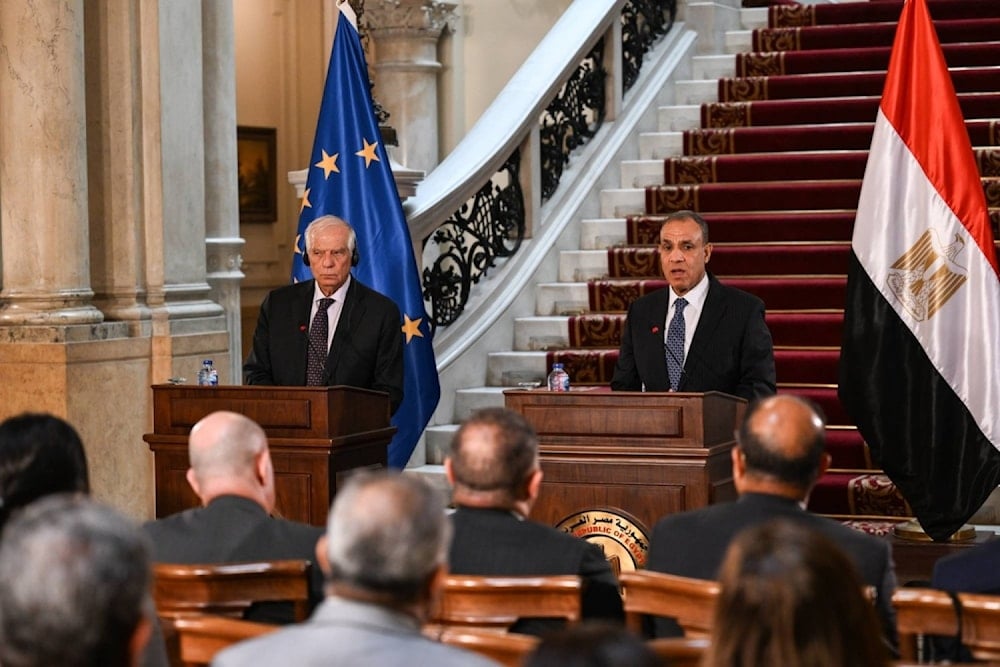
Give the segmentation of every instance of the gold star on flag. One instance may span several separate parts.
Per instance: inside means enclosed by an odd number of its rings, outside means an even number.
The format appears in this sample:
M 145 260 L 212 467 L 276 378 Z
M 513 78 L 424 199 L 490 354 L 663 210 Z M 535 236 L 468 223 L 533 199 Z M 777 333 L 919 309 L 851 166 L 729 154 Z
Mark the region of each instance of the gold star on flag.
M 406 334 L 406 343 L 409 343 L 413 336 L 424 337 L 419 328 L 423 318 L 418 318 L 415 320 L 411 320 L 408 315 L 404 315 L 405 324 L 401 327 L 401 331 Z
M 303 195 L 301 204 L 300 209 L 300 213 L 307 207 L 311 208 L 311 204 L 308 199 L 309 194 L 311 189 L 306 188 Z
M 331 172 L 341 173 L 336 163 L 340 153 L 336 153 L 331 156 L 324 150 L 322 150 L 323 159 L 313 166 L 322 168 L 324 171 L 324 178 L 327 180 Z
M 363 157 L 366 163 L 366 168 L 368 168 L 372 161 L 381 161 L 375 153 L 378 144 L 377 142 L 373 143 L 369 143 L 365 137 L 363 140 L 364 148 L 361 150 L 355 153 L 356 156 Z

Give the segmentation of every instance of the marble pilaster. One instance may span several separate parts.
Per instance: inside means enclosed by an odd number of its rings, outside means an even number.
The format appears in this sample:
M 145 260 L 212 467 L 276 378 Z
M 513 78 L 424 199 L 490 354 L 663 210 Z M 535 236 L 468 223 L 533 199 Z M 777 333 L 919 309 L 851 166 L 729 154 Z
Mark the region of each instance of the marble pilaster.
M 238 187 L 237 183 L 236 112 L 235 68 L 233 7 L 231 0 L 204 0 L 202 4 L 203 95 L 205 146 L 205 191 L 206 267 L 211 299 L 223 307 L 229 337 L 229 376 L 234 383 L 239 383 L 242 376 L 240 285 L 243 278 L 241 250 L 245 242 L 239 236 Z
M 0 296 L 0 325 L 68 325 L 100 322 L 104 317 L 92 304 L 89 269 L 85 107 L 82 0 L 55 0 L 39 3 L 22 0 L 8 0 L 0 4 L 0 208 L 0 250 L 3 254 Z
M 456 3 L 439 0 L 366 0 L 365 15 L 375 47 L 374 78 L 374 96 L 391 115 L 389 124 L 397 129 L 400 144 L 394 152 L 398 160 L 410 168 L 427 172 L 433 169 L 439 161 L 438 142 L 437 76 L 442 66 L 437 57 L 437 44 L 443 30 L 455 16 Z

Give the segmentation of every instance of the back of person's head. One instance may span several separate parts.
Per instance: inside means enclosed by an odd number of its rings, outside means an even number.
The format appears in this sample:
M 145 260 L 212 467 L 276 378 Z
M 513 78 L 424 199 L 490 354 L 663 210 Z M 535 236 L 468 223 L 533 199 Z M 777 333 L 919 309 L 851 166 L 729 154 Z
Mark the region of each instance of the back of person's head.
M 189 457 L 190 467 L 188 479 L 197 494 L 206 502 L 215 496 L 244 488 L 251 494 L 273 485 L 273 473 L 270 469 L 267 438 L 262 428 L 248 417 L 234 412 L 218 411 L 208 415 L 195 424 L 189 435 Z
M 148 551 L 139 528 L 115 512 L 80 495 L 58 494 L 39 500 L 12 517 L 0 545 L 0 663 L 7 667 L 86 667 L 114 667 L 131 665 L 148 637 L 150 569 Z
M 720 571 L 720 593 L 714 617 L 709 653 L 704 664 L 708 667 L 751 667 L 777 665 L 785 667 L 866 667 L 887 665 L 888 657 L 881 641 L 880 626 L 871 601 L 867 599 L 862 582 L 849 558 L 829 539 L 803 525 L 783 520 L 776 520 L 746 529 L 731 542 Z
M 744 458 L 748 475 L 767 479 L 796 487 L 805 491 L 811 488 L 821 471 L 825 452 L 825 418 L 820 407 L 808 399 L 792 395 L 783 394 L 758 400 L 749 406 L 738 433 L 739 451 Z
M 449 457 L 449 462 L 456 490 L 495 496 L 499 499 L 509 500 L 517 498 L 529 478 L 538 467 L 538 441 L 536 431 L 520 414 L 504 408 L 488 408 L 477 411 L 462 424 L 452 439 Z
M 65 421 L 52 415 L 28 413 L 6 419 L 0 426 L 0 529 L 12 512 L 48 494 L 68 492 L 89 493 L 89 482 L 86 457 L 80 437 L 72 426 Z
M 326 547 L 330 581 L 334 586 L 343 585 L 388 602 L 406 604 L 420 601 L 428 592 L 428 584 L 446 562 L 451 533 L 442 495 L 417 475 L 394 472 L 361 472 L 354 474 L 337 494 L 328 518 Z
M 621 666 L 638 667 L 657 667 L 663 663 L 654 652 L 639 638 L 622 626 L 599 622 L 587 622 L 545 635 L 538 646 L 525 660 L 524 667 L 617 667 Z

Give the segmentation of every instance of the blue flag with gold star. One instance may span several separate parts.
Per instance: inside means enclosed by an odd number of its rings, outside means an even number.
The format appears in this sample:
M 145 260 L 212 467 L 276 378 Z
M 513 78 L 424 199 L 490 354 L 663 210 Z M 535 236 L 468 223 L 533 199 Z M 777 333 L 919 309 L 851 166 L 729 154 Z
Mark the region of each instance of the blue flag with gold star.
M 311 271 L 302 262 L 303 231 L 314 218 L 330 214 L 343 218 L 355 228 L 361 260 L 352 272 L 357 279 L 395 301 L 403 316 L 400 335 L 404 337 L 404 398 L 391 423 L 399 429 L 389 447 L 388 462 L 391 467 L 404 468 L 440 399 L 440 387 L 432 344 L 430 324 L 425 311 L 417 265 L 405 217 L 373 108 L 365 58 L 350 6 L 344 3 L 338 20 L 299 219 L 292 276 L 295 281 L 312 279 Z

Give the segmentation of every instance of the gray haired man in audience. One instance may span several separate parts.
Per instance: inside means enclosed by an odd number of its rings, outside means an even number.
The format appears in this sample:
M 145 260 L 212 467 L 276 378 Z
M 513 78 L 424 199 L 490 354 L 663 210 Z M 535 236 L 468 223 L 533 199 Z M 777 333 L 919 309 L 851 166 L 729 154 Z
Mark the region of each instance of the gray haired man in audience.
M 82 496 L 52 495 L 30 505 L 6 526 L 0 546 L 0 663 L 6 667 L 90 666 L 121 667 L 139 664 L 140 654 L 150 635 L 152 604 L 149 594 L 150 566 L 146 545 L 139 529 L 117 513 Z
M 371 667 L 407 665 L 423 665 L 476 667 L 496 664 L 477 655 L 437 643 L 421 635 L 421 630 L 445 575 L 450 532 L 441 495 L 415 475 L 382 472 L 357 474 L 338 492 L 329 516 L 327 535 L 317 548 L 328 577 L 327 596 L 308 621 L 235 646 L 217 655 L 212 664 L 218 667 L 237 667 L 245 665 L 365 665 Z

